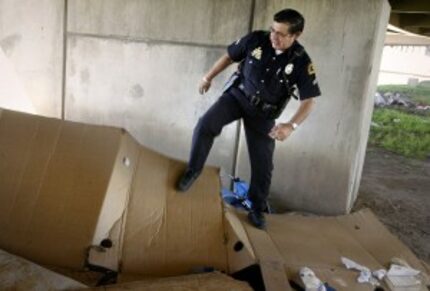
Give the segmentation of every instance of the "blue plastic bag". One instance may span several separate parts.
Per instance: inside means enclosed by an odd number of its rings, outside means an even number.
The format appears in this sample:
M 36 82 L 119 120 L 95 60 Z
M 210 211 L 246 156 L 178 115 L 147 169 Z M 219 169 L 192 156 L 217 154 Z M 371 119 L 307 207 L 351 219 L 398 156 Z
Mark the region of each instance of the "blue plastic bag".
M 248 198 L 249 184 L 238 177 L 229 176 L 233 181 L 233 192 L 228 189 L 224 188 L 221 190 L 222 196 L 225 202 L 235 207 L 239 208 L 243 208 L 247 210 L 250 210 L 252 206 L 252 202 Z

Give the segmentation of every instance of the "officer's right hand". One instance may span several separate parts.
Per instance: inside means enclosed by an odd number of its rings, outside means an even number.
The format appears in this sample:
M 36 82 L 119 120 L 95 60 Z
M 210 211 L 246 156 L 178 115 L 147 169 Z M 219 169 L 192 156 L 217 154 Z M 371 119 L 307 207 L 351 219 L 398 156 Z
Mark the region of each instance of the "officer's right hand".
M 199 93 L 202 94 L 206 93 L 210 88 L 211 84 L 211 82 L 207 79 L 206 78 L 202 78 L 201 82 L 200 80 L 199 89 Z

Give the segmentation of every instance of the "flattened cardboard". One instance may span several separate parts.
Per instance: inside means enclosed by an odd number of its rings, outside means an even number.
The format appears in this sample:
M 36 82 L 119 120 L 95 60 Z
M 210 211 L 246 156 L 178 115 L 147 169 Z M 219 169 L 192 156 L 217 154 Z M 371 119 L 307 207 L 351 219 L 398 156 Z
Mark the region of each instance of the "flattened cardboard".
M 257 259 L 257 261 L 260 265 L 265 287 L 267 291 L 280 291 L 285 290 L 287 291 L 292 290 L 285 272 L 283 259 L 274 243 L 265 231 L 256 228 L 248 223 L 245 223 L 244 226 L 255 251 Z M 242 217 L 245 214 L 241 213 Z
M 137 274 L 151 277 L 181 275 L 206 267 L 233 272 L 259 261 L 267 290 L 286 289 L 287 278 L 300 282 L 298 272 L 301 267 L 310 267 L 320 279 L 339 290 L 373 290 L 372 285 L 356 283 L 357 272 L 345 269 L 340 260 L 343 255 L 373 270 L 388 267 L 391 258 L 399 257 L 416 269 L 427 271 L 415 255 L 386 229 L 369 210 L 338 217 L 306 217 L 295 215 L 267 215 L 267 232 L 259 231 L 248 224 L 245 216 L 228 210 L 223 218 L 218 169 L 207 167 L 187 193 L 177 193 L 174 186 L 186 165 L 139 146 L 128 134 L 119 129 L 81 124 L 8 111 L 0 111 L 0 247 L 42 264 L 78 269 L 83 267 L 86 247 L 99 244 L 102 239 L 110 238 L 114 246 L 103 253 L 89 253 L 91 263 L 119 270 L 118 261 L 122 260 L 122 273 Z M 243 242 L 243 251 L 232 251 L 238 241 Z M 425 285 L 430 283 L 426 276 Z
M 206 167 L 190 190 L 185 193 L 175 191 L 175 183 L 185 167 L 184 163 L 173 160 L 142 147 L 138 165 L 132 187 L 126 220 L 122 258 L 122 272 L 127 273 L 132 273 L 150 276 L 170 276 L 186 274 L 197 268 L 206 267 L 212 267 L 218 270 L 227 270 L 227 256 L 225 246 L 222 205 L 219 193 L 220 189 L 218 169 Z
M 86 288 L 84 284 L 51 271 L 42 267 L 22 258 L 15 256 L 0 249 L 0 286 L 2 291 L 29 290 L 35 291 L 56 290 L 74 290 Z
M 254 252 L 244 227 L 240 220 L 231 208 L 227 205 L 224 206 L 228 208 L 225 213 L 225 218 L 226 222 L 225 225 L 227 237 L 227 243 L 226 247 L 227 249 L 228 263 L 229 273 L 233 273 L 245 268 L 255 263 L 256 260 Z
M 394 257 L 402 259 L 408 263 L 412 268 L 420 270 L 425 274 L 428 274 L 428 271 L 423 263 L 415 255 L 411 250 L 407 247 L 384 226 L 377 218 L 370 209 L 365 209 L 348 216 L 339 217 L 339 224 L 345 227 L 354 239 L 362 246 L 382 265 L 386 267 L 390 266 L 390 260 Z M 429 276 L 426 276 L 426 284 L 430 284 Z
M 41 264 L 54 265 L 78 269 L 83 267 L 86 248 L 108 232 L 115 217 L 103 216 L 103 206 L 112 211 L 116 206 L 115 215 L 124 211 L 124 203 L 118 206 L 117 201 L 124 201 L 124 197 L 115 197 L 115 195 L 127 195 L 126 191 L 109 194 L 110 182 L 124 134 L 121 130 L 109 127 L 94 126 L 3 110 L 0 119 L 0 230 L 0 247 L 8 251 L 19 255 Z M 106 192 L 113 202 L 106 201 Z M 100 221 L 100 213 L 106 222 Z
M 103 290 L 115 291 L 128 290 L 163 291 L 217 291 L 221 290 L 238 291 L 252 291 L 252 289 L 246 282 L 238 281 L 226 275 L 215 272 L 211 273 L 199 274 L 175 277 L 154 279 L 125 283 L 94 288 L 82 289 L 82 291 L 88 291 L 92 290 L 96 291 Z
M 425 272 L 424 267 L 408 248 L 392 235 L 388 231 L 369 210 L 363 210 L 353 214 L 336 217 L 306 217 L 298 215 L 267 215 L 267 232 L 259 233 L 261 237 L 257 238 L 249 232 L 251 242 L 258 258 L 260 252 L 260 258 L 272 258 L 272 255 L 257 251 L 255 242 L 263 240 L 263 234 L 272 241 L 283 261 L 288 278 L 301 283 L 298 273 L 300 269 L 305 266 L 311 268 L 320 279 L 338 290 L 371 290 L 375 289 L 369 284 L 361 284 L 357 282 L 358 272 L 346 269 L 341 262 L 340 258 L 344 256 L 366 266 L 372 270 L 389 267 L 389 258 L 398 257 L 407 261 L 412 267 Z M 246 227 L 247 223 L 245 217 L 239 215 L 247 230 L 252 230 Z M 264 248 L 271 244 L 263 243 Z

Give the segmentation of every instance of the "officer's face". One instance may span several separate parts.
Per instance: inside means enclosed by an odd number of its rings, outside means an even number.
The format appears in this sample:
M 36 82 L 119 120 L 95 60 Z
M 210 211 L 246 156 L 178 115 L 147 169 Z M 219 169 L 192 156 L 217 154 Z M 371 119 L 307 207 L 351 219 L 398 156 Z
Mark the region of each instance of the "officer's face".
M 273 48 L 277 50 L 285 50 L 289 48 L 293 43 L 298 36 L 298 34 L 291 34 L 288 32 L 289 26 L 289 24 L 285 23 L 273 22 L 273 23 L 270 29 L 270 38 L 272 45 Z

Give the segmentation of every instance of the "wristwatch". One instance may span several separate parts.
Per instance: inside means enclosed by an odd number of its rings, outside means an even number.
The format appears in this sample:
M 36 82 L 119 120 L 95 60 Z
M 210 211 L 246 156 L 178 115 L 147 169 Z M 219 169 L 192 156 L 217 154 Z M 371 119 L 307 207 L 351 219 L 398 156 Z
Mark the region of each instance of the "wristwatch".
M 292 126 L 293 130 L 297 130 L 296 129 L 298 126 L 298 124 L 294 122 L 287 122 Z

